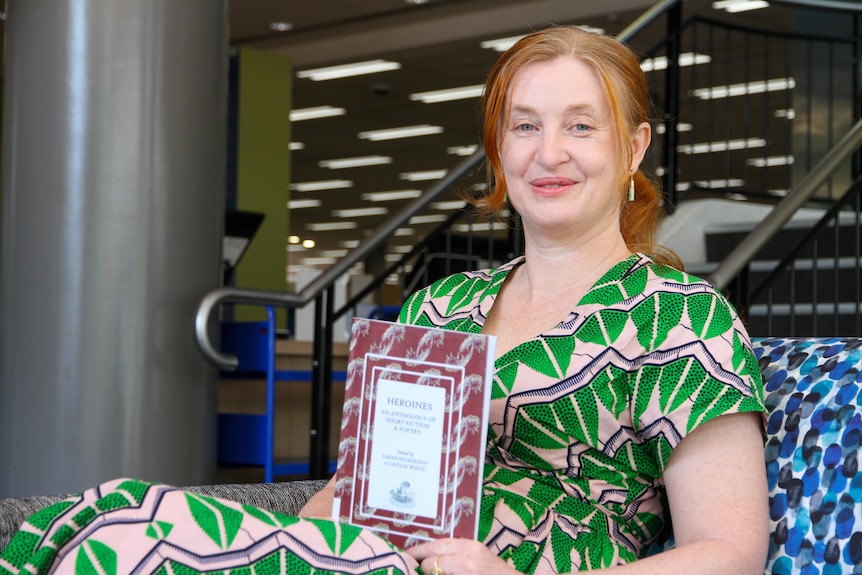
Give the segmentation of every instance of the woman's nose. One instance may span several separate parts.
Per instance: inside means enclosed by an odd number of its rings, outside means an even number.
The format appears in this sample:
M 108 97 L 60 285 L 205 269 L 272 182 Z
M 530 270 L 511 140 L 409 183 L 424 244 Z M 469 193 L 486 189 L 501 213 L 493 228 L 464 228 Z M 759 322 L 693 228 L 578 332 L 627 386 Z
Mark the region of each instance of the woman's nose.
M 568 161 L 569 157 L 564 135 L 562 133 L 550 130 L 546 130 L 542 135 L 537 152 L 537 159 L 542 166 L 553 167 Z

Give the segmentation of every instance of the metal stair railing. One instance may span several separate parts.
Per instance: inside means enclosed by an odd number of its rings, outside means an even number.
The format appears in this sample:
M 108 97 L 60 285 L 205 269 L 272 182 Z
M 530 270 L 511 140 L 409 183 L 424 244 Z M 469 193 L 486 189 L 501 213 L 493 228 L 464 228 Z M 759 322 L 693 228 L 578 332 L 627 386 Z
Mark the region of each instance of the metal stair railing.
M 862 119 L 856 123 L 794 188 L 743 241 L 739 243 L 711 274 L 709 280 L 716 289 L 724 290 L 752 260 L 757 253 L 790 219 L 793 215 L 809 201 L 820 187 L 845 160 L 858 151 L 862 145 Z

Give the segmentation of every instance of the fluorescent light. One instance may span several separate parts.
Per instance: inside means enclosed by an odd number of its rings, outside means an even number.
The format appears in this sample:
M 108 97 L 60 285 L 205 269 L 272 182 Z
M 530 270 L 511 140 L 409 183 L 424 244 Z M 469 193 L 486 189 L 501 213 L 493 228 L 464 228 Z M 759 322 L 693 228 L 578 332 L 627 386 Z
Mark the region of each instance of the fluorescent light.
M 332 210 L 331 215 L 335 217 L 346 218 L 370 216 L 383 215 L 388 213 L 388 209 L 384 207 L 372 207 L 368 208 L 360 208 L 350 209 Z
M 478 145 L 472 145 L 454 146 L 447 148 L 447 154 L 455 155 L 460 156 L 470 156 L 478 150 Z
M 290 142 L 289 146 L 289 150 L 294 151 L 301 150 L 305 149 L 305 144 L 301 142 Z
M 431 170 L 410 172 L 406 172 L 399 174 L 399 179 L 410 181 L 424 181 L 441 179 L 447 174 L 447 170 L 442 169 L 440 170 Z
M 445 221 L 448 216 L 441 214 L 439 215 L 427 215 L 415 216 L 409 219 L 409 223 L 410 225 L 429 223 L 433 223 Z
M 376 156 L 366 156 L 349 158 L 333 159 L 320 161 L 318 164 L 320 167 L 332 169 L 340 169 L 378 165 L 389 164 L 393 162 L 392 157 L 375 155 Z
M 342 240 L 344 241 L 340 241 L 338 245 L 339 245 L 344 248 L 350 249 L 354 248 L 358 246 L 360 242 L 359 240 Z
M 426 124 L 421 125 L 407 126 L 398 128 L 384 129 L 360 132 L 358 134 L 358 138 L 373 141 L 380 141 L 428 135 L 441 133 L 445 130 L 441 126 L 437 126 Z
M 290 184 L 289 188 L 291 191 L 304 192 L 337 189 L 341 189 L 353 187 L 353 182 L 349 180 L 337 179 L 332 180 L 312 181 L 307 182 Z
M 786 90 L 795 88 L 795 79 L 791 78 L 779 78 L 766 81 L 759 81 L 700 89 L 693 90 L 691 94 L 703 100 L 739 96 L 739 95 L 754 94 L 776 91 Z
M 444 211 L 459 210 L 464 208 L 468 204 L 462 200 L 456 200 L 454 201 L 446 201 L 434 202 L 430 204 L 430 207 L 434 209 Z
M 748 164 L 755 167 L 764 167 L 779 166 L 792 165 L 794 162 L 794 156 L 776 156 L 778 157 L 754 158 L 748 160 Z
M 494 50 L 499 52 L 503 52 L 507 50 L 519 40 L 525 36 L 523 34 L 518 36 L 514 36 L 495 39 L 480 42 L 480 47 Z M 605 29 L 594 27 L 587 25 L 578 25 L 576 27 L 588 32 L 590 32 L 602 35 L 606 33 Z
M 393 246 L 390 250 L 394 253 L 403 254 L 408 253 L 412 250 L 414 246 L 408 245 L 401 245 L 399 246 Z
M 288 243 L 291 244 L 299 244 L 300 242 L 300 237 L 295 235 L 292 235 L 288 236 Z
M 492 49 L 499 52 L 503 52 L 507 50 L 519 40 L 525 36 L 523 34 L 518 36 L 514 36 L 495 39 L 480 42 L 480 48 Z
M 343 108 L 330 106 L 321 106 L 313 107 L 291 110 L 290 115 L 290 121 L 295 122 L 313 119 L 338 116 L 346 114 L 346 110 Z
M 712 8 L 717 9 L 722 9 L 729 13 L 734 13 L 747 11 L 766 8 L 769 7 L 769 3 L 764 0 L 719 0 L 712 3 Z
M 306 248 L 300 245 L 289 245 L 288 248 L 288 253 L 303 252 L 307 249 Z
M 679 54 L 678 63 L 682 67 L 708 63 L 712 60 L 710 56 L 704 54 L 689 52 Z M 646 72 L 662 70 L 666 69 L 668 65 L 668 59 L 664 56 L 644 60 L 641 64 L 641 68 Z
M 509 226 L 503 222 L 480 222 L 482 223 L 464 224 L 459 224 L 453 225 L 453 231 L 455 231 L 463 233 L 472 231 L 479 232 L 477 231 L 504 230 L 508 230 Z
M 341 222 L 332 222 L 310 223 L 306 224 L 306 229 L 313 231 L 330 231 L 341 230 L 356 229 L 358 226 L 357 222 L 347 221 Z
M 604 35 L 607 31 L 605 29 L 591 26 L 587 25 L 577 25 L 576 27 L 587 32 L 589 32 L 600 35 Z
M 795 119 L 795 109 L 790 108 L 788 109 L 780 109 L 775 111 L 774 114 L 776 117 L 790 119 Z
M 307 239 L 302 241 L 302 247 L 309 249 L 314 248 L 316 244 L 317 243 L 313 240 L 311 239 Z
M 692 124 L 686 123 L 677 123 L 677 132 L 687 132 L 692 130 L 693 128 Z M 656 124 L 656 134 L 664 134 L 666 131 L 666 124 L 662 123 Z
M 484 89 L 484 85 L 480 84 L 454 88 L 423 92 L 410 94 L 409 99 L 413 101 L 420 101 L 427 104 L 473 98 L 482 96 Z
M 303 264 L 311 266 L 312 265 L 331 265 L 336 263 L 337 259 L 332 257 L 307 257 L 303 259 Z
M 404 190 L 397 190 L 381 192 L 364 193 L 360 196 L 363 200 L 375 202 L 392 201 L 415 198 L 421 196 L 421 190 L 411 189 Z
M 766 140 L 759 138 L 749 138 L 745 139 L 720 141 L 690 145 L 682 145 L 677 147 L 678 152 L 686 154 L 696 154 L 714 152 L 722 152 L 726 151 L 760 147 L 766 146 Z
M 393 236 L 398 237 L 402 237 L 415 235 L 415 230 L 411 228 L 398 228 Z
M 269 24 L 269 28 L 274 31 L 281 32 L 289 31 L 293 29 L 292 23 L 288 22 L 280 21 L 272 22 Z
M 322 81 L 340 78 L 376 73 L 400 69 L 402 64 L 396 62 L 377 59 L 375 60 L 365 61 L 348 64 L 306 70 L 297 72 L 297 77 L 302 78 L 309 78 L 314 81 Z
M 318 207 L 322 204 L 321 200 L 315 199 L 299 199 L 295 200 L 290 200 L 287 204 L 288 209 L 297 209 Z

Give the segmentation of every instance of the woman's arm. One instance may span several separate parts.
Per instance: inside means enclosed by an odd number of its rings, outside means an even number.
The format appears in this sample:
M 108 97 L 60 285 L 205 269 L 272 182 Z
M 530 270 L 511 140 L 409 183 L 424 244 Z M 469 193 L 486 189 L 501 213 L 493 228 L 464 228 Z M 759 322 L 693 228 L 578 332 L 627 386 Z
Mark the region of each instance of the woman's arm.
M 717 574 L 762 575 L 766 563 L 769 533 L 768 500 L 762 432 L 761 415 L 756 413 L 737 413 L 719 416 L 692 431 L 673 451 L 664 474 L 673 526 L 676 548 L 636 562 L 609 570 L 622 575 L 662 573 L 710 575 Z
M 299 517 L 316 518 L 323 518 L 330 519 L 332 516 L 332 507 L 335 489 L 335 475 L 331 480 L 318 492 L 307 501 L 298 514 Z

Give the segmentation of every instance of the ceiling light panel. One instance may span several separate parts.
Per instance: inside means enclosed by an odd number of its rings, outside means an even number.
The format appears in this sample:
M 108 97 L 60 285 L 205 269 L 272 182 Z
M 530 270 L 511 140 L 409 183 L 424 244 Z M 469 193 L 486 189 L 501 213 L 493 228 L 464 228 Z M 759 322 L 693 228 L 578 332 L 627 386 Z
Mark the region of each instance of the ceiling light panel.
M 398 175 L 400 179 L 408 181 L 425 181 L 442 179 L 447 174 L 448 170 L 444 169 L 439 170 L 431 170 L 411 172 L 405 172 Z
M 470 156 L 478 150 L 478 145 L 474 145 L 454 146 L 447 148 L 447 154 L 461 156 Z
M 433 223 L 442 222 L 448 219 L 446 215 L 441 214 L 439 215 L 423 215 L 411 217 L 408 223 L 412 225 L 418 224 Z
M 360 196 L 364 201 L 378 202 L 393 201 L 416 198 L 421 196 L 422 192 L 417 189 L 408 189 L 404 190 L 399 190 L 365 193 Z
M 699 144 L 678 146 L 678 152 L 686 154 L 696 154 L 714 152 L 722 152 L 734 150 L 739 150 L 762 147 L 766 147 L 766 140 L 759 138 L 749 138 L 736 140 L 719 141 Z
M 314 81 L 322 81 L 376 73 L 400 69 L 402 65 L 398 62 L 377 59 L 373 60 L 353 63 L 300 71 L 296 74 L 298 78 L 308 78 Z
M 480 48 L 491 49 L 500 52 L 504 52 L 519 40 L 525 36 L 524 35 L 514 36 L 495 39 L 480 42 Z
M 372 207 L 368 208 L 362 208 L 348 209 L 334 210 L 331 212 L 331 216 L 343 218 L 362 217 L 384 215 L 388 213 L 388 209 L 384 207 Z
M 794 156 L 773 156 L 775 157 L 757 158 L 748 159 L 748 165 L 755 167 L 764 167 L 781 166 L 792 165 L 794 162 Z
M 324 266 L 332 265 L 336 263 L 336 258 L 328 257 L 307 257 L 303 259 L 303 264 L 309 266 L 313 266 L 317 265 Z
M 711 57 L 705 54 L 688 52 L 680 54 L 678 60 L 681 67 L 710 63 L 712 61 Z M 664 56 L 643 60 L 640 67 L 646 72 L 658 71 L 666 69 L 668 64 L 668 59 Z
M 454 200 L 452 201 L 446 201 L 432 202 L 429 206 L 433 209 L 444 211 L 448 211 L 459 210 L 465 208 L 467 204 L 464 200 Z
M 392 164 L 392 157 L 375 155 L 373 156 L 366 156 L 349 158 L 333 159 L 320 161 L 318 164 L 320 167 L 332 169 L 341 169 L 379 165 Z
M 309 223 L 304 227 L 311 231 L 327 231 L 346 230 L 355 229 L 359 226 L 356 222 L 348 221 L 343 221 L 341 222 L 331 222 Z
M 410 94 L 409 99 L 413 101 L 420 101 L 427 104 L 436 103 L 481 97 L 484 91 L 484 85 L 480 84 L 454 88 L 423 92 Z
M 318 106 L 292 110 L 289 115 L 290 121 L 294 122 L 331 117 L 340 116 L 346 114 L 346 110 L 343 108 L 330 106 Z
M 322 204 L 321 200 L 315 199 L 299 199 L 295 200 L 290 200 L 287 204 L 288 209 L 294 209 L 311 208 L 318 207 Z
M 396 128 L 359 132 L 357 135 L 359 139 L 363 139 L 371 141 L 381 141 L 429 135 L 442 133 L 444 131 L 443 127 L 434 125 L 422 124 L 423 125 L 407 126 Z
M 306 192 L 350 188 L 354 186 L 353 181 L 341 179 L 313 181 L 290 184 L 289 188 L 291 191 Z
M 764 0 L 720 0 L 712 3 L 712 8 L 722 10 L 724 10 L 729 13 L 734 13 L 761 9 L 770 7 L 768 1 Z
M 691 95 L 704 100 L 755 94 L 769 92 L 786 90 L 796 88 L 795 79 L 791 78 L 779 78 L 766 81 L 761 81 L 706 88 L 693 90 Z

